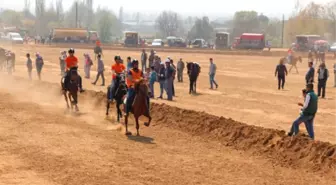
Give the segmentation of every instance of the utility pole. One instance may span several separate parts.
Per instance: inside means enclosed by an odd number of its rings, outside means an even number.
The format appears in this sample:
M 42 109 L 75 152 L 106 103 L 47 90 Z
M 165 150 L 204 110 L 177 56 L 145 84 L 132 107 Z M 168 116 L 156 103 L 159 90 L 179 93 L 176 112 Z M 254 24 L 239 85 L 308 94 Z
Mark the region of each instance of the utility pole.
M 283 13 L 282 26 L 282 33 L 281 46 L 283 49 L 284 45 L 284 34 L 285 20 L 284 15 Z
M 76 19 L 76 22 L 75 27 L 78 28 L 78 1 L 76 1 L 75 6 L 75 11 L 76 17 L 75 15 Z

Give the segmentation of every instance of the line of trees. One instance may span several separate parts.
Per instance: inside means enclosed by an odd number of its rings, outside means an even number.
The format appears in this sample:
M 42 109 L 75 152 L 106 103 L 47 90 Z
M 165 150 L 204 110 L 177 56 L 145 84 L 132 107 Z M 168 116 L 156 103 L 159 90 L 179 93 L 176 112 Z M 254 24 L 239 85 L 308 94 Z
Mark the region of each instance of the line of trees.
M 73 28 L 77 25 L 82 28 L 86 28 L 90 30 L 96 30 L 98 31 L 103 42 L 108 42 L 112 40 L 112 36 L 119 37 L 121 34 L 121 24 L 113 12 L 107 9 L 98 7 L 95 11 L 93 8 L 93 0 L 87 0 L 79 1 L 77 5 L 78 7 L 78 21 L 76 25 L 76 2 L 74 2 L 68 11 L 64 11 L 63 4 L 63 0 L 52 1 L 47 7 L 45 0 L 34 0 L 35 8 L 35 14 L 30 13 L 30 9 L 32 0 L 24 0 L 24 9 L 21 11 L 16 11 L 7 9 L 0 13 L 0 24 L 15 26 L 26 29 L 30 35 L 36 35 L 47 36 L 52 28 L 63 27 L 68 27 Z
M 190 39 L 201 38 L 213 41 L 217 27 L 225 27 L 231 34 L 231 40 L 237 36 L 244 32 L 256 32 L 266 34 L 268 40 L 271 40 L 274 46 L 281 46 L 281 40 L 283 23 L 280 19 L 266 16 L 255 11 L 240 11 L 236 12 L 231 20 L 215 21 L 210 21 L 208 17 L 188 17 L 184 18 L 177 13 L 172 11 L 163 11 L 157 17 L 155 21 L 157 34 L 153 33 L 161 37 L 174 36 L 179 36 Z M 21 11 L 5 10 L 0 13 L 0 23 L 26 28 L 31 35 L 39 34 L 40 35 L 47 35 L 52 28 L 59 27 L 76 27 L 76 6 L 75 1 L 72 5 L 66 12 L 63 7 L 63 0 L 56 0 L 47 6 L 45 0 L 24 0 L 24 9 Z M 300 2 L 298 0 L 292 14 L 286 19 L 284 27 L 285 42 L 285 46 L 291 43 L 297 34 L 319 34 L 325 36 L 331 40 L 336 40 L 336 2 L 332 1 L 326 4 L 321 4 L 311 3 L 304 7 L 300 6 Z M 105 8 L 98 7 L 97 9 L 93 10 L 93 0 L 83 0 L 78 2 L 78 19 L 77 25 L 90 30 L 97 30 L 103 42 L 110 42 L 112 37 L 120 37 L 122 33 L 124 14 L 121 6 L 118 17 L 111 11 Z M 142 14 L 136 12 L 134 16 L 138 23 Z M 33 1 L 35 5 L 34 15 L 29 11 Z

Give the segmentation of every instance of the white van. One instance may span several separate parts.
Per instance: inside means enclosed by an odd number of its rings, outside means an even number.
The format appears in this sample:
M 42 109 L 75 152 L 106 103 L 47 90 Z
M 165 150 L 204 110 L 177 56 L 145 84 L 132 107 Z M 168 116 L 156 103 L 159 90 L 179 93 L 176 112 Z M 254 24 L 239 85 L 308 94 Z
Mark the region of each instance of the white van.
M 7 38 L 13 43 L 18 43 L 23 44 L 23 39 L 19 33 L 14 32 L 10 32 L 7 34 Z

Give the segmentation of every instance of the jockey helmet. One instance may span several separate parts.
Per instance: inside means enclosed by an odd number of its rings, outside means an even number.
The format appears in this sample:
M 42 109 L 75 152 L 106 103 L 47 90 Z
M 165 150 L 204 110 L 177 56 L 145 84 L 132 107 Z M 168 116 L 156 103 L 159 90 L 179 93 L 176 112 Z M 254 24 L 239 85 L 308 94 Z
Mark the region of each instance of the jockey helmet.
M 132 65 L 138 64 L 139 63 L 138 60 L 133 60 L 132 63 Z
M 74 48 L 70 48 L 68 51 L 68 53 L 75 53 L 75 52 Z

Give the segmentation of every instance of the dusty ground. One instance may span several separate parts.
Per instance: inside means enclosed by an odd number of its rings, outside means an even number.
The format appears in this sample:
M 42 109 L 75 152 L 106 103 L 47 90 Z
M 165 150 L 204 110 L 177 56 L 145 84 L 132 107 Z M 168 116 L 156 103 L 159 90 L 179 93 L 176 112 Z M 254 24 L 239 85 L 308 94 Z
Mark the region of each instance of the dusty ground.
M 94 106 L 89 97 L 80 105 L 81 113 L 78 117 L 64 114 L 64 102 L 52 85 L 39 88 L 25 81 L 12 81 L 9 77 L 2 75 L 0 82 L 0 153 L 0 184 L 322 184 L 335 184 L 335 177 L 312 172 L 299 167 L 292 167 L 286 163 L 276 163 L 262 155 L 258 155 L 250 149 L 246 151 L 223 146 L 219 140 L 213 139 L 207 140 L 192 133 L 163 124 L 154 123 L 152 127 L 141 129 L 143 137 L 126 137 L 121 134 L 119 126 L 104 119 L 103 108 Z M 205 112 L 211 114 L 225 117 L 249 124 L 270 128 L 288 130 L 293 120 L 298 116 L 299 108 L 296 104 L 302 101 L 301 90 L 304 86 L 304 75 L 307 69 L 306 59 L 299 66 L 299 74 L 291 73 L 287 79 L 286 90 L 282 91 L 277 90 L 274 72 L 278 59 L 270 57 L 237 56 L 177 53 L 158 53 L 163 57 L 170 56 L 176 60 L 181 57 L 187 61 L 199 61 L 202 67 L 202 72 L 198 82 L 199 96 L 189 96 L 186 75 L 184 83 L 175 83 L 176 95 L 174 102 L 168 102 L 164 100 L 154 100 L 159 103 L 163 102 L 177 107 Z M 319 101 L 319 112 L 315 121 L 316 139 L 335 143 L 336 134 L 335 129 L 335 90 L 332 86 L 333 73 L 328 81 L 327 98 Z M 43 71 L 43 81 L 59 83 L 60 78 L 59 74 L 58 55 L 61 49 L 49 48 L 40 48 L 32 46 L 20 47 L 13 46 L 11 49 L 17 53 L 18 57 L 16 76 L 27 77 L 24 54 L 39 51 L 46 61 Z M 207 71 L 209 57 L 213 57 L 218 67 L 217 79 L 220 86 L 216 91 L 209 90 Z M 121 51 L 107 51 L 104 60 L 108 72 L 114 55 L 140 57 L 140 53 Z M 89 80 L 84 80 L 85 88 L 104 92 L 106 87 L 92 86 Z M 77 54 L 82 61 L 82 53 L 91 51 L 78 49 Z M 185 111 L 186 120 L 195 115 Z M 327 65 L 331 72 L 332 61 L 328 61 Z M 96 73 L 92 72 L 92 81 Z M 105 75 L 110 80 L 110 73 Z

